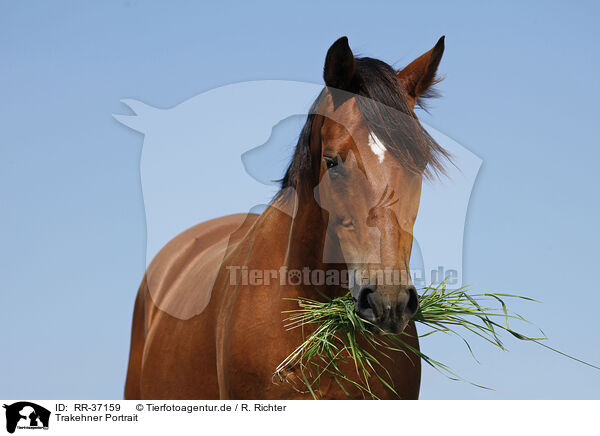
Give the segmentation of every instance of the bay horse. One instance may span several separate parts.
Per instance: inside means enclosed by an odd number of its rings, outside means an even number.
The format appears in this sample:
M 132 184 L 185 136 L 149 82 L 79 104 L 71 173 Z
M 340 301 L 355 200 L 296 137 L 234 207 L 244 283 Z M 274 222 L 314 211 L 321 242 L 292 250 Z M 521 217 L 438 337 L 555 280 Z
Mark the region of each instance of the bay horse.
M 152 260 L 141 283 L 134 306 L 130 354 L 125 390 L 125 399 L 296 399 L 313 398 L 298 386 L 298 368 L 288 368 L 279 383 L 272 376 L 277 365 L 304 340 L 305 329 L 286 329 L 284 311 L 298 307 L 291 299 L 300 297 L 322 300 L 322 293 L 332 298 L 352 291 L 358 314 L 384 334 L 406 332 L 407 343 L 418 349 L 417 331 L 411 319 L 418 309 L 418 296 L 408 273 L 413 238 L 412 229 L 417 215 L 423 178 L 443 173 L 443 160 L 450 157 L 422 128 L 413 109 L 435 93 L 436 72 L 444 50 L 444 39 L 399 72 L 380 60 L 354 56 L 345 36 L 328 48 L 324 68 L 325 87 L 313 103 L 277 195 L 262 214 L 242 214 L 226 216 L 198 224 L 175 237 Z M 422 363 L 416 355 L 397 351 L 385 363 L 396 393 L 376 381 L 371 388 L 378 398 L 418 399 Z M 328 278 L 342 276 L 345 271 L 402 271 L 402 279 L 393 283 L 369 279 L 346 284 Z M 351 385 L 343 387 L 326 376 L 320 381 L 320 399 L 360 398 L 362 394 Z M 314 272 L 327 272 L 327 281 L 316 286 L 311 280 Z M 354 364 L 344 362 L 341 368 L 350 375 Z

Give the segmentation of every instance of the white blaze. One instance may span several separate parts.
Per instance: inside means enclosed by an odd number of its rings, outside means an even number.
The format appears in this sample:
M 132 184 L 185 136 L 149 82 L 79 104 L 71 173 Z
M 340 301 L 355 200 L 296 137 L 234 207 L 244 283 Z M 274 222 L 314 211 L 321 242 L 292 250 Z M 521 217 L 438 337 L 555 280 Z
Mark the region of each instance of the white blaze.
M 369 136 L 369 145 L 374 154 L 378 157 L 380 163 L 382 163 L 384 159 L 385 151 L 386 151 L 385 147 L 376 135 L 372 132 L 371 132 Z

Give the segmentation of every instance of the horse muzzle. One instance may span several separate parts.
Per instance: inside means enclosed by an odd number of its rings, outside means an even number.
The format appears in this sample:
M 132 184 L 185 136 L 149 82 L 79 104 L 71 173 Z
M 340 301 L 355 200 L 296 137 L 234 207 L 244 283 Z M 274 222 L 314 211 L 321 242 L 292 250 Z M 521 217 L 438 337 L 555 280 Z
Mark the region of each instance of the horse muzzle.
M 356 300 L 356 309 L 359 316 L 383 332 L 396 334 L 401 333 L 418 310 L 418 297 L 417 292 L 414 286 L 391 287 L 363 286 L 359 291 Z

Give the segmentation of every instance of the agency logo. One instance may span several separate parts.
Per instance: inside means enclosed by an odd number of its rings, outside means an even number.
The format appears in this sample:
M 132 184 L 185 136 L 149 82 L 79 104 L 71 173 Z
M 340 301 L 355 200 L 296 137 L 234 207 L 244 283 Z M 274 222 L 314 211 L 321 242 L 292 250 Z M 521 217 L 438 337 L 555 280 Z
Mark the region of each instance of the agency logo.
M 145 135 L 140 162 L 140 172 L 146 218 L 146 253 L 148 266 L 161 248 L 182 231 L 215 217 L 244 212 L 263 213 L 270 199 L 278 192 L 302 128 L 311 112 L 310 105 L 323 90 L 322 85 L 282 80 L 265 80 L 232 84 L 210 90 L 170 108 L 157 108 L 136 100 L 128 99 L 121 100 L 134 113 L 127 115 L 114 115 L 115 120 Z M 452 156 L 452 163 L 445 166 L 446 177 L 423 180 L 418 213 L 413 230 L 413 244 L 410 261 L 411 280 L 417 288 L 437 284 L 446 278 L 449 289 L 460 289 L 463 278 L 463 238 L 469 200 L 482 160 L 460 144 L 429 126 L 419 123 L 426 133 L 418 137 L 429 137 Z M 198 299 L 195 294 L 186 294 L 183 300 L 154 298 L 160 309 L 179 319 L 188 319 L 204 311 L 219 269 L 215 268 L 203 274 L 202 287 L 208 294 L 207 298 Z M 333 236 L 323 251 L 323 262 L 346 263 L 344 249 L 351 258 L 352 244 L 335 252 L 337 238 L 334 223 L 328 222 L 327 235 Z M 357 265 L 378 262 L 380 242 L 377 227 L 369 227 L 362 209 L 353 209 L 357 218 L 375 242 L 368 257 L 355 256 Z M 365 212 L 387 210 L 405 196 L 395 187 L 384 192 L 378 192 Z M 338 191 L 330 188 L 331 195 L 326 198 L 327 185 L 321 182 L 314 198 L 329 215 L 349 203 L 333 195 Z M 280 196 L 290 208 L 280 211 L 293 216 L 297 199 L 294 187 L 287 187 Z M 388 154 L 376 137 L 365 151 L 375 153 L 381 164 Z M 364 158 L 357 151 L 353 159 L 338 162 L 339 167 L 351 167 Z M 395 118 L 406 119 L 407 125 L 413 125 L 415 119 L 398 112 Z M 372 180 L 366 175 L 362 185 L 372 184 Z M 158 287 L 148 285 L 153 298 Z M 337 118 L 336 123 L 343 125 L 344 120 Z M 366 99 L 355 95 L 355 99 Z
M 6 430 L 10 433 L 14 433 L 16 429 L 48 429 L 51 412 L 43 407 L 31 402 L 21 401 L 8 405 L 2 405 L 6 410 Z

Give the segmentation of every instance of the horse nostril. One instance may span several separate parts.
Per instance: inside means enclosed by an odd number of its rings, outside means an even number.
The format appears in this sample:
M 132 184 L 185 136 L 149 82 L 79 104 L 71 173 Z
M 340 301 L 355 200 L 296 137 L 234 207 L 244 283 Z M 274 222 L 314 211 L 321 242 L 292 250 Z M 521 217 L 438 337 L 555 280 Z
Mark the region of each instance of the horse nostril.
M 418 308 L 418 295 L 415 287 L 411 285 L 411 286 L 407 287 L 407 291 L 409 296 L 408 301 L 406 306 L 406 310 L 410 317 L 414 316 L 417 312 Z
M 372 322 L 376 321 L 376 314 L 374 308 L 374 301 L 375 293 L 373 289 L 366 287 L 362 287 L 364 288 L 360 289 L 356 305 L 358 314 L 363 318 L 367 320 Z

